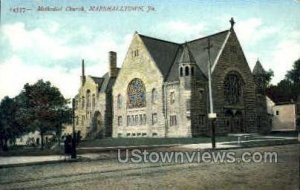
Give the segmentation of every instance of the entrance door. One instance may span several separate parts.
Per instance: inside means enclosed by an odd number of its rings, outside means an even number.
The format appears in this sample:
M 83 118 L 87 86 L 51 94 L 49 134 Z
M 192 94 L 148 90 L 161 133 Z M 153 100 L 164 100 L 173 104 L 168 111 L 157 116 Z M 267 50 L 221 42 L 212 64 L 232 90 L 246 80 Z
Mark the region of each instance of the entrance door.
M 245 132 L 244 128 L 243 127 L 243 115 L 241 111 L 231 110 L 226 110 L 225 114 L 226 120 L 225 119 L 226 124 L 226 128 L 227 126 L 229 132 L 232 133 L 241 133 Z

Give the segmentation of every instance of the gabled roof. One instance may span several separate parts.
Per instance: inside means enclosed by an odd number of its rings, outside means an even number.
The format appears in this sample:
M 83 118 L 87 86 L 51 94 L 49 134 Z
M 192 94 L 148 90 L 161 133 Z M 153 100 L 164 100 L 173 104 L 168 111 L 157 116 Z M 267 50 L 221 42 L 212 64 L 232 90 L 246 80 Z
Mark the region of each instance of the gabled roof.
M 208 53 L 206 49 L 205 49 L 208 45 L 208 39 L 209 39 L 212 46 L 210 49 L 211 65 L 212 66 L 216 59 L 220 50 L 221 50 L 223 44 L 229 31 L 230 30 L 226 30 L 215 34 L 198 39 L 188 42 L 188 45 L 195 59 L 197 64 L 206 77 L 208 76 Z
M 212 66 L 217 57 L 219 52 L 221 51 L 222 47 L 223 44 L 229 31 L 230 30 L 228 30 L 208 36 L 188 42 L 184 43 L 185 44 L 179 44 L 179 48 L 178 49 L 177 54 L 173 62 L 170 70 L 167 76 L 167 81 L 175 81 L 179 79 L 179 72 L 178 74 L 179 63 L 182 61 L 188 61 L 188 59 L 195 62 L 197 66 L 195 74 L 195 76 L 200 78 L 203 79 L 207 79 L 208 75 L 208 54 L 206 49 L 205 49 L 208 45 L 208 38 L 210 39 L 210 43 L 213 45 L 210 49 L 211 62 Z M 187 47 L 185 51 L 184 49 L 184 45 L 186 44 Z
M 257 60 L 257 61 L 254 68 L 252 73 L 256 75 L 259 74 L 265 74 L 265 71 L 261 64 L 259 60 Z
M 165 79 L 173 63 L 180 45 L 179 44 L 150 37 L 139 34 L 139 35 L 157 66 L 161 72 L 164 77 Z
M 99 77 L 90 76 L 93 81 L 97 84 L 101 86 L 102 82 L 103 84 L 104 79 Z

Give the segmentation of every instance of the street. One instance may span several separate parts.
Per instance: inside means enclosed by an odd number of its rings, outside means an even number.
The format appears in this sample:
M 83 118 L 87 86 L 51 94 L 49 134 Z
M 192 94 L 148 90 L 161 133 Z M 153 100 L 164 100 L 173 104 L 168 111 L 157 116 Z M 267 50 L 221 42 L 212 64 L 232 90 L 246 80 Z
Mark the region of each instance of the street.
M 294 190 L 299 189 L 299 144 L 275 146 L 257 148 L 237 149 L 231 150 L 239 154 L 245 151 L 274 151 L 278 153 L 278 163 L 198 163 L 186 163 L 182 164 L 174 163 L 119 163 L 117 159 L 91 161 L 89 162 L 80 162 L 60 163 L 20 167 L 0 168 L 0 189 L 204 189 L 254 189 L 258 190 L 263 189 L 281 189 Z

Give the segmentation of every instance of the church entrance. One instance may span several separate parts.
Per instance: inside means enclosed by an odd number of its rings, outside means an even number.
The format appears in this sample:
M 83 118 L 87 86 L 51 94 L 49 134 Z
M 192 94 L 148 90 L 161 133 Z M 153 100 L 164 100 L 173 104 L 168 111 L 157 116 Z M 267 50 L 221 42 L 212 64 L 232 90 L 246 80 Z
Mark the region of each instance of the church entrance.
M 103 137 L 104 133 L 104 125 L 103 118 L 100 112 L 98 111 L 96 111 L 93 118 L 93 126 L 91 132 L 91 134 L 92 132 L 94 136 Z
M 229 109 L 225 111 L 225 118 L 226 126 L 228 130 L 229 133 L 244 133 L 245 131 L 243 124 L 243 115 L 241 111 L 239 110 L 233 110 Z

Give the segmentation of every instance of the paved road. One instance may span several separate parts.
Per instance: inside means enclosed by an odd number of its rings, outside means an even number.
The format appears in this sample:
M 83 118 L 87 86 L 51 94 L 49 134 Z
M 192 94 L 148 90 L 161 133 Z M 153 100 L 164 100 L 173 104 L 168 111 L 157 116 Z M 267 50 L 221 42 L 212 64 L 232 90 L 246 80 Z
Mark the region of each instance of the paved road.
M 33 166 L 29 166 L 0 169 L 0 189 L 253 189 L 257 190 L 262 189 L 289 189 L 287 190 L 299 189 L 299 144 L 280 146 L 245 149 L 237 149 L 233 151 L 238 155 L 246 151 L 261 151 L 276 151 L 278 154 L 278 163 L 244 163 L 240 162 L 232 163 L 186 163 L 182 164 L 170 163 L 145 163 L 141 164 L 129 163 L 123 164 L 115 160 L 69 163 L 61 163 Z

